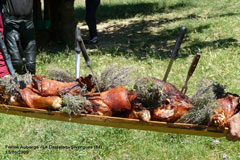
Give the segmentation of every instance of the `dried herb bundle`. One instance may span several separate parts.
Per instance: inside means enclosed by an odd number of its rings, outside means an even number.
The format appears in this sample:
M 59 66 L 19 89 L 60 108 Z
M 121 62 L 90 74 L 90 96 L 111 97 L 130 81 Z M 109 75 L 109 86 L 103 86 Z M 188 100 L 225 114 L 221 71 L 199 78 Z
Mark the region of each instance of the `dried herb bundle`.
M 90 101 L 86 99 L 86 98 L 81 95 L 74 96 L 70 94 L 66 94 L 62 96 L 63 102 L 63 108 L 60 110 L 63 112 L 65 112 L 69 114 L 73 114 L 72 113 L 76 115 L 79 114 L 84 113 L 88 113 L 87 108 L 91 105 Z
M 6 76 L 0 79 L 0 85 L 4 90 L 5 94 L 9 95 L 10 96 L 14 96 L 18 93 L 16 93 L 16 88 L 17 88 L 21 87 L 15 82 L 13 77 L 11 76 Z M 26 84 L 31 84 L 32 82 L 32 75 L 29 73 L 25 73 L 27 74 L 21 75 L 16 74 L 17 77 L 19 81 L 23 81 Z
M 101 76 L 99 80 L 98 81 L 100 85 L 101 91 L 105 91 L 110 89 L 115 88 L 121 85 L 127 86 L 134 82 L 133 81 L 132 75 L 133 67 L 131 66 L 123 67 L 121 68 L 117 65 L 114 66 L 112 66 L 104 70 L 101 74 Z
M 219 85 L 214 84 L 213 82 L 207 81 L 202 80 L 199 85 L 198 89 L 195 94 L 191 99 L 191 103 L 193 104 L 193 109 L 186 114 L 181 117 L 178 121 L 179 122 L 183 123 L 187 123 L 203 125 L 207 125 L 213 113 L 213 111 L 217 106 L 218 104 L 217 99 L 217 95 L 223 95 L 224 89 Z
M 62 69 L 58 68 L 51 68 L 47 70 L 48 74 L 48 76 L 54 79 L 55 80 L 65 82 L 71 82 L 75 80 L 74 77 L 73 77 L 68 73 Z
M 162 83 L 158 83 L 154 82 L 151 78 L 146 78 L 138 80 L 137 79 L 136 85 L 135 83 L 134 88 L 138 96 L 138 98 L 143 105 L 144 107 L 149 108 L 155 108 L 159 106 L 164 100 L 166 96 L 163 91 L 163 88 Z

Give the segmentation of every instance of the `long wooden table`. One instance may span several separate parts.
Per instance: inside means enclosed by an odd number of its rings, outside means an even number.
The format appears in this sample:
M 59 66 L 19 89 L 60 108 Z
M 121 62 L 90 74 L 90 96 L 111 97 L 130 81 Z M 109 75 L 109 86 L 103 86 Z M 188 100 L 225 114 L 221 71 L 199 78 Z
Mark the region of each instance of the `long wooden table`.
M 104 126 L 109 127 L 113 127 L 131 129 L 143 130 L 160 132 L 180 134 L 195 135 L 199 136 L 218 137 L 222 137 L 226 136 L 228 129 L 220 129 L 203 125 L 190 124 L 178 123 L 170 123 L 155 121 L 145 122 L 140 120 L 134 119 L 122 118 L 118 117 L 100 116 L 87 114 L 75 115 L 68 115 L 67 113 L 63 113 L 59 111 L 49 111 L 41 109 L 36 109 L 14 106 L 7 105 L 3 104 L 0 104 L 0 113 L 15 115 L 27 117 L 37 118 L 51 120 L 61 121 L 75 123 L 94 125 Z

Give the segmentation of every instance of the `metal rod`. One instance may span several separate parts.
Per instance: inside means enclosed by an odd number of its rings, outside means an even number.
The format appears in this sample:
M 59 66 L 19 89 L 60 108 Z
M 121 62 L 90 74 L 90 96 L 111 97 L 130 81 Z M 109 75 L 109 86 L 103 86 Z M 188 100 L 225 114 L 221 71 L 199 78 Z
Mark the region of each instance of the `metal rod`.
M 99 92 L 100 92 L 99 86 L 96 78 L 95 77 L 95 76 L 91 67 L 89 67 L 93 76 L 93 79 L 96 85 L 98 93 Z
M 80 78 L 80 53 L 76 53 L 75 58 L 75 77 L 76 79 Z
M 165 73 L 165 75 L 163 79 L 164 82 L 165 80 L 165 83 L 167 79 L 170 71 L 172 67 L 172 65 L 174 61 L 174 59 L 171 59 L 169 63 L 168 67 Z

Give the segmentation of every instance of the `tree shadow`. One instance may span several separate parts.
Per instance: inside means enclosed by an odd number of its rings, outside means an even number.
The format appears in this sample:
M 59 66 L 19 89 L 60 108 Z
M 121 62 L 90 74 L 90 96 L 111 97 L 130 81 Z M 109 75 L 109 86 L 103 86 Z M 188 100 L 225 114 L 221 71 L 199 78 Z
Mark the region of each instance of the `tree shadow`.
M 113 25 L 115 26 L 110 26 L 101 32 L 99 32 L 99 36 L 101 41 L 98 46 L 102 51 L 102 53 L 106 52 L 109 53 L 109 52 L 115 55 L 130 56 L 128 55 L 134 56 L 138 59 L 143 59 L 148 56 L 156 58 L 168 58 L 174 45 L 180 31 L 180 27 L 172 29 L 165 29 L 155 33 L 150 32 L 152 31 L 145 32 L 146 28 L 151 27 L 151 28 L 158 27 L 162 25 L 161 21 L 156 22 L 152 20 L 147 21 L 145 20 L 126 25 L 122 25 L 118 24 L 119 26 Z M 188 40 L 188 34 L 193 30 L 198 30 L 200 33 L 204 28 L 208 28 L 210 26 L 201 26 L 198 28 L 188 29 L 187 33 L 185 36 L 184 41 Z M 117 52 L 111 51 L 114 49 L 110 46 L 114 46 L 118 50 Z M 86 46 L 89 47 L 95 47 L 93 46 Z
M 97 15 L 98 21 L 102 22 L 107 21 L 114 19 L 125 19 L 135 17 L 136 15 L 143 16 L 170 11 L 173 10 L 182 9 L 185 7 L 192 7 L 191 3 L 187 2 L 179 2 L 175 4 L 171 5 L 167 5 L 163 3 L 159 2 L 160 3 L 146 3 L 140 2 L 142 3 L 130 4 L 131 3 L 126 4 L 122 4 L 100 5 L 97 12 L 98 16 Z M 49 30 L 43 30 L 45 31 L 40 31 L 36 32 L 36 37 L 39 50 L 43 50 L 50 53 L 55 53 L 60 52 L 66 49 L 66 46 L 68 45 L 69 48 L 74 48 L 73 44 L 68 44 L 67 45 L 57 42 L 51 40 L 51 37 L 49 37 Z M 85 23 L 85 7 L 76 7 L 75 10 L 75 16 L 78 21 L 84 21 Z M 101 38 L 101 39 L 110 38 L 116 38 L 116 35 L 113 33 L 112 35 L 107 33 L 108 32 L 101 32 L 103 33 L 99 33 Z M 118 33 L 123 32 L 123 37 L 119 38 L 124 41 L 124 27 L 121 29 L 115 32 Z M 136 31 L 133 26 L 128 26 L 130 27 L 132 31 Z M 131 47 L 134 47 L 135 44 L 131 44 Z M 141 30 L 141 26 L 139 24 L 139 30 Z M 129 31 L 128 34 L 132 34 Z
M 93 45 L 87 45 L 88 49 L 97 49 L 100 54 L 110 54 L 113 56 L 124 56 L 126 57 L 133 56 L 137 59 L 143 60 L 148 57 L 165 59 L 169 57 L 179 33 L 181 26 L 169 29 L 159 29 L 169 23 L 190 19 L 197 19 L 202 17 L 195 14 L 190 14 L 183 17 L 169 18 L 159 19 L 158 21 L 154 20 L 143 20 L 133 21 L 127 24 L 123 23 L 107 24 L 99 33 L 100 42 L 97 46 Z M 195 7 L 190 3 L 179 2 L 179 3 L 169 6 L 163 5 L 159 5 L 159 3 L 119 4 L 111 6 L 107 5 L 101 5 L 98 10 L 98 16 L 101 21 L 107 21 L 113 19 L 130 18 L 139 15 L 145 16 L 165 12 L 171 12 L 172 10 L 183 9 L 189 7 Z M 237 40 L 233 38 L 228 38 L 211 41 L 201 41 L 197 39 L 193 40 L 188 37 L 192 32 L 202 33 L 211 26 L 209 23 L 204 25 L 200 25 L 196 27 L 188 27 L 183 43 L 179 51 L 179 58 L 185 58 L 191 54 L 195 54 L 199 52 L 199 49 L 203 49 L 207 47 L 210 47 L 214 49 L 221 48 L 226 48 L 232 46 L 238 46 Z M 66 50 L 66 46 L 61 44 L 45 42 L 44 40 L 40 40 L 39 47 L 45 51 L 54 54 Z M 77 7 L 75 11 L 76 18 L 81 21 L 84 20 L 85 8 Z M 237 15 L 239 13 L 228 13 L 214 16 L 220 16 L 220 17 Z M 88 34 L 88 30 L 82 28 L 83 37 Z M 148 28 L 158 29 L 154 33 Z M 74 44 L 68 46 L 68 47 L 74 49 Z M 44 35 L 40 33 L 40 37 Z
M 151 27 L 149 28 L 159 27 L 163 25 L 161 20 L 157 22 L 152 20 L 143 20 L 127 25 L 115 24 L 104 29 L 103 31 L 99 32 L 100 42 L 98 46 L 101 51 L 101 54 L 110 53 L 114 56 L 127 56 L 125 57 L 133 56 L 137 59 L 143 59 L 148 57 L 165 59 L 169 57 L 174 46 L 177 38 L 179 34 L 181 26 L 171 29 L 164 29 L 154 33 L 150 31 L 146 31 L 146 28 Z M 227 48 L 231 46 L 237 47 L 238 43 L 236 39 L 232 38 L 227 38 L 210 41 L 190 40 L 189 35 L 193 32 L 202 33 L 211 26 L 210 24 L 206 24 L 195 27 L 191 27 L 187 28 L 187 32 L 184 38 L 183 43 L 179 51 L 179 58 L 186 58 L 191 54 L 195 54 L 199 52 L 199 50 L 209 47 L 213 49 L 222 48 Z M 87 46 L 87 48 L 93 48 L 96 46 Z
M 220 39 L 212 41 L 203 41 L 195 40 L 188 45 L 187 48 L 188 48 L 193 52 L 191 53 L 196 53 L 200 50 L 199 49 L 207 48 L 205 47 L 210 47 L 214 49 L 221 48 L 227 48 L 231 46 L 236 47 L 240 46 L 239 45 L 238 42 L 239 41 L 233 38 L 223 38 L 225 39 Z
M 218 15 L 210 16 L 207 18 L 214 18 L 218 16 L 220 17 L 224 17 L 235 16 L 239 16 L 240 14 L 240 13 L 235 13 L 231 12 L 233 13 L 226 13 Z
M 103 22 L 106 21 L 116 19 L 122 19 L 135 17 L 137 15 L 150 15 L 158 13 L 162 13 L 171 10 L 183 9 L 186 7 L 193 7 L 192 3 L 188 2 L 184 2 L 182 1 L 175 4 L 169 6 L 165 4 L 160 2 L 158 3 L 142 3 L 144 2 L 134 4 L 129 3 L 125 4 L 113 4 L 109 5 L 105 4 L 99 6 L 97 10 L 97 21 Z M 75 10 L 75 15 L 77 20 L 80 21 L 84 21 L 85 17 L 85 7 L 76 7 Z

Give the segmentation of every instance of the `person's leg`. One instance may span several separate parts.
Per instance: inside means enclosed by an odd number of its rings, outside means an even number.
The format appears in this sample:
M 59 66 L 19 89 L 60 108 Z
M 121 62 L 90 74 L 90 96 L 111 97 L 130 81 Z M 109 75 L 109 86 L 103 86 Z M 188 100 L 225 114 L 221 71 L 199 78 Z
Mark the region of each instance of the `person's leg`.
M 36 46 L 35 33 L 33 21 L 31 19 L 29 20 L 24 20 L 23 26 L 21 26 L 21 42 L 24 56 L 26 60 L 26 68 L 31 74 L 35 74 L 36 72 Z
M 7 18 L 5 19 L 4 20 L 4 33 L 5 43 L 8 50 L 9 55 L 11 56 L 11 60 L 14 68 L 18 74 L 24 74 L 25 72 L 25 71 L 22 59 L 20 54 L 18 48 L 15 37 L 16 34 L 18 34 L 17 28 L 19 28 L 19 26 L 15 20 L 12 20 Z
M 100 1 L 101 0 L 87 0 L 85 1 L 86 5 L 86 15 L 85 19 L 88 26 L 90 35 L 90 39 L 95 38 L 93 37 L 97 37 L 97 33 L 96 18 L 96 12 L 98 5 L 99 7 Z

